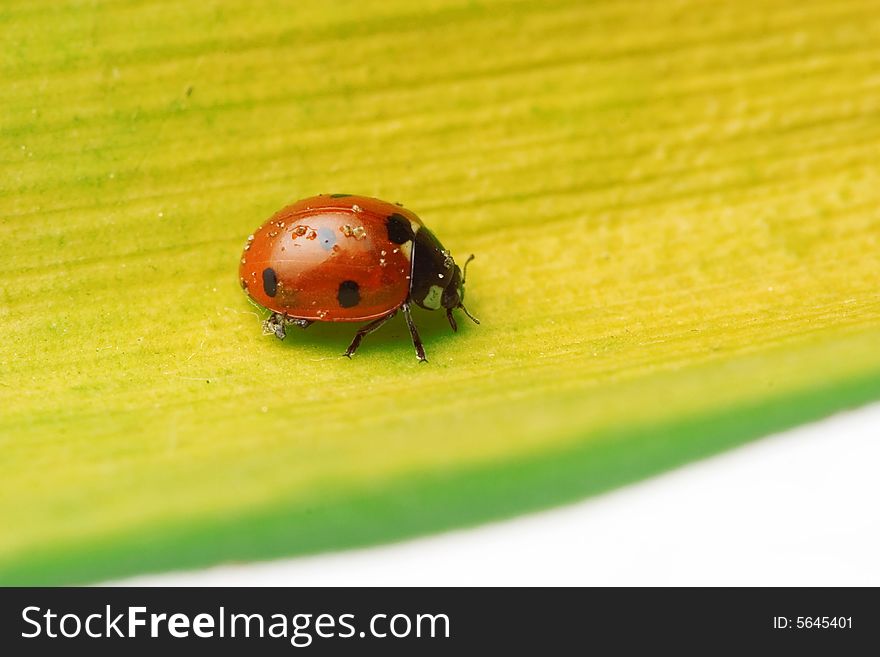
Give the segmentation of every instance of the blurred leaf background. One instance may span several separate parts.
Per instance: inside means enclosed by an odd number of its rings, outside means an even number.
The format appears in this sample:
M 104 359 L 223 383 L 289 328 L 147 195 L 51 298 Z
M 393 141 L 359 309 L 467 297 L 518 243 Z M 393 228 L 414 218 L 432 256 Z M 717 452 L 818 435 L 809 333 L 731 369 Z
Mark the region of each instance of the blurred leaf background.
M 302 553 L 380 541 L 507 516 L 601 491 L 777 429 L 880 396 L 880 13 L 874 0 L 798 2 L 794 0 L 613 2 L 495 0 L 222 2 L 4 0 L 0 10 L 0 485 L 0 582 L 33 584 L 93 581 L 132 573 Z M 467 303 L 484 323 L 453 336 L 438 315 L 418 314 L 431 363 L 418 365 L 401 320 L 367 339 L 353 362 L 340 357 L 354 326 L 316 326 L 281 343 L 260 335 L 260 315 L 237 288 L 237 262 L 246 236 L 276 209 L 298 198 L 322 192 L 360 193 L 406 203 L 460 257 L 475 252 Z

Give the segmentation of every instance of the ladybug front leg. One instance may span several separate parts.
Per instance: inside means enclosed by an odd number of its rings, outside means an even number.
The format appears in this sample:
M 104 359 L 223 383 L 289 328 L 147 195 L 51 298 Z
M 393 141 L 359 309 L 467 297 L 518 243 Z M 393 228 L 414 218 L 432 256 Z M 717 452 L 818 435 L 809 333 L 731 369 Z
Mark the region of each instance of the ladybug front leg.
M 359 329 L 344 355 L 349 358 L 353 355 L 358 348 L 363 338 L 379 328 L 397 313 L 399 309 L 394 309 L 393 311 L 373 321 Z
M 417 357 L 420 362 L 427 362 L 425 351 L 417 329 L 411 315 L 411 311 L 409 303 L 404 303 L 402 306 L 403 312 L 409 329 L 411 334 L 412 341 L 416 351 Z

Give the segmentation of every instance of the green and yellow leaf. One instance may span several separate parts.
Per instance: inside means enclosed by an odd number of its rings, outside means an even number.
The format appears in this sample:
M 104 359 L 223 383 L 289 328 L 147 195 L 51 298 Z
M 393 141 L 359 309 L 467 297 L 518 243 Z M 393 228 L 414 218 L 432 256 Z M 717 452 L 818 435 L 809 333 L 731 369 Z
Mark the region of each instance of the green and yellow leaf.
M 880 16 L 874 1 L 612 2 L 498 0 L 173 2 L 6 0 L 0 8 L 0 522 L 0 583 L 86 582 L 142 572 L 303 553 L 388 540 L 519 513 L 605 490 L 778 429 L 880 397 Z M 237 263 L 246 236 L 274 211 L 300 196 L 349 191 L 407 203 L 459 257 L 477 253 L 469 274 L 468 306 L 483 322 L 452 335 L 439 313 L 417 315 L 431 363 L 417 363 L 401 319 L 369 337 L 353 361 L 342 358 L 352 325 L 315 326 L 282 342 L 260 335 L 260 315 L 237 287 Z

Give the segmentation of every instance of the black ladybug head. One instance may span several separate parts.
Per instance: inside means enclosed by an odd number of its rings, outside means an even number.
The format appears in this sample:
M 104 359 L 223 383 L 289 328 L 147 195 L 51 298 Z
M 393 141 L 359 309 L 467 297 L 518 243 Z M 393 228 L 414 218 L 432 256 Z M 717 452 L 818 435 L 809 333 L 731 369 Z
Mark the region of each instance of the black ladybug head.
M 420 227 L 415 236 L 412 253 L 413 266 L 410 295 L 413 301 L 422 307 L 431 310 L 446 309 L 447 318 L 454 331 L 458 329 L 452 313 L 453 309 L 462 309 L 474 322 L 479 323 L 463 306 L 465 276 L 448 251 L 444 249 L 435 236 L 426 227 Z

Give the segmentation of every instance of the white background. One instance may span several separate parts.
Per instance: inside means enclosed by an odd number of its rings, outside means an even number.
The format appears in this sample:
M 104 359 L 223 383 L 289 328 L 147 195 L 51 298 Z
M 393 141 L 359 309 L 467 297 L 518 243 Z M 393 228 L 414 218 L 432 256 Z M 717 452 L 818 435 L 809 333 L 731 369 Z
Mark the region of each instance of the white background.
M 405 585 L 880 585 L 880 403 L 782 433 L 634 485 L 572 505 L 503 522 L 380 547 L 318 556 L 135 578 L 122 583 L 137 585 Z

